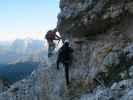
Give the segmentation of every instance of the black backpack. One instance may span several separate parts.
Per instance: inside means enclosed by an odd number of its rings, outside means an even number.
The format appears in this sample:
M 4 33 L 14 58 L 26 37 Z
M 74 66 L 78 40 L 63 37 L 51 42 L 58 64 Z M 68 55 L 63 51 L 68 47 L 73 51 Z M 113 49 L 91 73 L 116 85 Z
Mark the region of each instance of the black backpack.
M 72 57 L 73 59 L 72 55 L 73 49 L 70 47 L 61 47 L 59 51 L 58 58 L 60 62 L 65 63 L 71 63 L 72 61 Z

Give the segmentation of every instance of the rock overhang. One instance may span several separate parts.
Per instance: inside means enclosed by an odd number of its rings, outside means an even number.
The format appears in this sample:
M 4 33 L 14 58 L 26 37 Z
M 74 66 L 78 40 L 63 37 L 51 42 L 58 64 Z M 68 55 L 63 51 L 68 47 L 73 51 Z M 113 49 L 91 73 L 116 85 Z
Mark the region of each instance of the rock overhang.
M 61 11 L 59 15 L 58 16 L 58 20 L 57 27 L 62 36 L 66 37 L 65 36 L 66 34 L 70 35 L 74 37 L 86 37 L 92 35 L 100 34 L 101 33 L 105 33 L 106 29 L 107 30 L 114 25 L 119 24 L 124 17 L 129 15 L 132 14 L 133 8 L 133 4 L 132 0 L 111 0 L 113 1 L 107 0 L 61 0 L 60 5 Z

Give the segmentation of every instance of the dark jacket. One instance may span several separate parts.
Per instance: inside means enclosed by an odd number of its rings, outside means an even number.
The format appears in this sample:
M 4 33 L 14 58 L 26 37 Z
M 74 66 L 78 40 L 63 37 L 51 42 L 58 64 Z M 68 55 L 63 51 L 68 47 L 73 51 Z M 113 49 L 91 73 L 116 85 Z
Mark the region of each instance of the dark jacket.
M 64 45 L 59 49 L 57 61 L 60 62 L 62 62 L 64 64 L 65 63 L 69 63 L 69 65 L 72 61 L 72 57 L 73 49 L 67 45 Z

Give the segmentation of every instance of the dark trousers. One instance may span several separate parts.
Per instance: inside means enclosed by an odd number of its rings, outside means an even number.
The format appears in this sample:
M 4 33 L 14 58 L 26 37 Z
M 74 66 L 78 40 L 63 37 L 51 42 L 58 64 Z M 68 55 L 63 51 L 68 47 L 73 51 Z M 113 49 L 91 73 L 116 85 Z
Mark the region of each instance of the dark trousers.
M 56 62 L 57 66 L 57 70 L 59 70 L 59 66 L 60 62 L 58 57 Z
M 69 68 L 70 64 L 68 63 L 63 63 L 65 70 L 65 72 L 66 84 L 69 85 Z M 57 68 L 59 71 L 59 60 L 57 60 Z
M 65 74 L 66 80 L 66 84 L 69 85 L 69 64 L 67 63 L 62 64 L 64 65 L 65 69 Z

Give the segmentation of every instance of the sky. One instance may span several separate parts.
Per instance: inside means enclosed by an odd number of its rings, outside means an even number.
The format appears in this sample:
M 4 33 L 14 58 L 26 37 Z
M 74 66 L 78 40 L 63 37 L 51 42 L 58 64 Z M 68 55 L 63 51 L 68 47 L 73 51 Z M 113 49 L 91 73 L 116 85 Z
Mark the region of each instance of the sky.
M 50 29 L 52 29 L 56 27 L 57 21 L 57 16 L 59 12 L 59 0 L 0 0 L 0 41 L 9 41 L 13 40 L 17 38 L 29 38 L 38 39 L 42 39 L 44 38 L 44 34 Z

